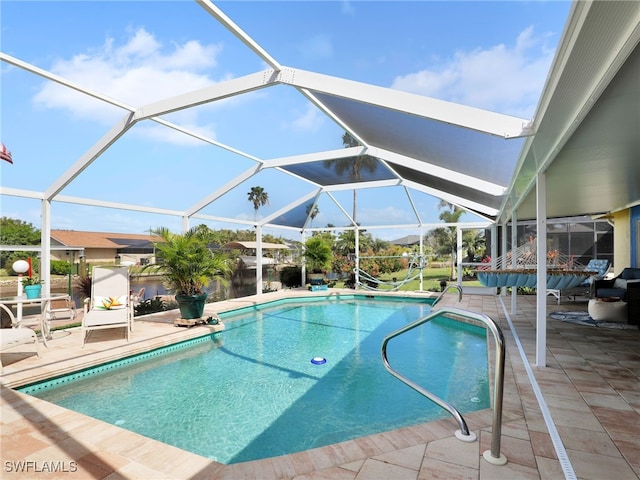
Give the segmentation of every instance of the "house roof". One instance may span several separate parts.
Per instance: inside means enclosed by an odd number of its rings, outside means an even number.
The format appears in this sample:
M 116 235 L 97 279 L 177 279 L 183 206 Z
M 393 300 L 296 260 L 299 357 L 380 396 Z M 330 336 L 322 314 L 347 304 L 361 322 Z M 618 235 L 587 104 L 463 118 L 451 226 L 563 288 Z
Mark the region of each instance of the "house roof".
M 415 245 L 419 244 L 421 237 L 420 235 L 410 235 L 394 240 L 393 239 L 390 243 L 394 245 L 404 246 L 408 246 Z
M 144 234 L 111 233 L 107 232 L 89 232 L 69 230 L 51 230 L 51 238 L 62 245 L 70 247 L 99 248 L 107 248 L 118 249 L 125 248 L 129 246 L 139 246 L 143 241 L 145 244 L 162 241 L 160 237 L 154 235 Z
M 226 244 L 221 248 L 226 249 L 241 249 L 253 250 L 257 249 L 257 242 L 253 241 L 234 241 Z M 271 243 L 267 242 L 262 242 L 261 246 L 263 250 L 264 249 L 289 249 L 289 246 L 284 244 Z

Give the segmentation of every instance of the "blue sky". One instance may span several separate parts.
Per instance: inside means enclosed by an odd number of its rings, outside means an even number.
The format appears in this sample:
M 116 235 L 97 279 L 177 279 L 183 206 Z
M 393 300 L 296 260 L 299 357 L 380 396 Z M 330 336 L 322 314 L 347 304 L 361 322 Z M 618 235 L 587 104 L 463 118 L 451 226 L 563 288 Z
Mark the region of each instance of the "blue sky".
M 565 1 L 434 2 L 228 1 L 215 3 L 282 65 L 402 90 L 521 117 L 532 118 L 571 5 Z M 265 64 L 193 1 L 36 2 L 3 0 L 0 5 L 1 23 L 0 51 L 134 107 L 268 68 Z M 123 111 L 2 62 L 0 66 L 1 94 L 0 139 L 12 152 L 14 163 L 0 162 L 1 186 L 43 192 L 123 116 Z M 254 165 L 252 161 L 149 122 L 138 124 L 61 192 L 66 195 L 180 210 L 188 207 Z M 291 88 L 275 87 L 169 115 L 168 120 L 263 159 L 341 148 L 342 131 Z M 180 230 L 180 218 L 53 202 L 51 228 L 140 233 L 159 226 Z M 266 171 L 205 209 L 206 214 L 253 220 L 253 208 L 246 198 L 251 186 L 262 185 L 269 194 L 270 204 L 260 209 L 260 217 L 271 214 L 310 191 L 303 182 L 287 182 L 276 172 Z M 358 221 L 376 223 L 382 218 L 398 225 L 406 221 L 406 208 L 390 194 L 380 203 L 380 193 L 362 192 Z M 1 195 L 0 214 L 40 225 L 40 201 Z M 427 221 L 438 222 L 437 199 L 425 195 L 415 200 Z M 314 227 L 332 222 L 330 206 L 322 208 Z M 413 233 L 390 230 L 373 234 L 389 240 Z M 248 228 L 244 226 L 206 221 L 211 228 Z M 335 195 L 348 206 L 351 192 L 341 192 Z M 295 237 L 287 232 L 271 231 L 278 236 Z

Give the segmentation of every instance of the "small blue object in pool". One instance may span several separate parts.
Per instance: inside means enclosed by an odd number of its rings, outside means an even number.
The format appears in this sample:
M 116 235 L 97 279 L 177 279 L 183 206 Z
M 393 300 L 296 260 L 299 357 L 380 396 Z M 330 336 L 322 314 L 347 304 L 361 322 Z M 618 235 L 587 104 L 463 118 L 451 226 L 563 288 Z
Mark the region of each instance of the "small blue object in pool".
M 311 359 L 311 363 L 316 365 L 320 365 L 326 363 L 326 358 L 322 357 L 314 357 Z

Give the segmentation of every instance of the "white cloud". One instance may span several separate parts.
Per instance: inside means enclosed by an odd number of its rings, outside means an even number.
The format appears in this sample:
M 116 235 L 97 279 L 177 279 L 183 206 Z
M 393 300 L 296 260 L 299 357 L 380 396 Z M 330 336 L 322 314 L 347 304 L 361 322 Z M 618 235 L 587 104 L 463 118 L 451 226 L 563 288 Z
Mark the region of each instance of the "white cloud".
M 189 41 L 181 45 L 175 44 L 166 48 L 150 33 L 140 27 L 122 46 L 116 46 L 114 39 L 107 39 L 100 49 L 76 55 L 69 59 L 58 60 L 51 68 L 52 72 L 79 85 L 128 105 L 138 106 L 211 85 L 216 82 L 208 74 L 217 64 L 217 58 L 222 49 L 220 44 L 204 45 L 196 41 Z M 127 112 L 48 81 L 34 98 L 35 104 L 40 107 L 65 109 L 78 118 L 99 121 L 110 126 Z
M 318 130 L 326 118 L 323 113 L 321 113 L 319 109 L 312 104 L 309 104 L 304 112 L 290 123 L 290 127 L 294 130 L 299 131 L 305 131 L 314 132 Z
M 513 45 L 500 44 L 484 49 L 480 48 L 470 51 L 459 51 L 448 61 L 436 67 L 396 77 L 393 83 L 392 88 L 508 114 L 531 118 L 537 104 L 553 58 L 554 50 L 546 45 L 547 35 L 535 35 L 533 27 L 528 27 L 518 36 Z
M 145 138 L 153 142 L 161 142 L 184 146 L 199 146 L 203 145 L 202 141 L 192 136 L 162 125 L 155 123 L 145 122 L 138 127 L 135 132 L 138 136 Z M 193 124 L 182 122 L 176 122 L 176 124 L 191 132 L 195 133 L 212 140 L 216 140 L 215 125 L 210 125 Z

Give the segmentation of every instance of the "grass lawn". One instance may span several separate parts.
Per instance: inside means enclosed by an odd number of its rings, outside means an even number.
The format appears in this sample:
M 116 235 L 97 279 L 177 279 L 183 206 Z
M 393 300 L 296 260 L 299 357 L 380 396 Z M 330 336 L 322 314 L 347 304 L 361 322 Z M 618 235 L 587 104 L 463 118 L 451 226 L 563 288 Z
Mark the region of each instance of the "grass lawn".
M 440 292 L 440 283 L 441 279 L 447 279 L 450 271 L 450 267 L 436 268 L 432 268 L 428 267 L 423 270 L 423 290 Z M 393 282 L 393 278 L 396 278 L 396 283 L 401 282 L 408 278 L 408 269 L 392 273 L 381 275 L 377 280 L 385 282 Z M 412 291 L 419 290 L 420 284 L 420 279 L 416 278 L 399 287 L 398 291 Z M 475 280 L 471 281 L 464 281 L 463 286 L 481 286 L 480 281 Z M 381 285 L 377 288 L 382 291 L 394 289 L 394 285 Z M 344 287 L 344 282 L 338 282 L 335 287 Z M 412 271 L 411 276 L 415 275 L 418 271 Z

